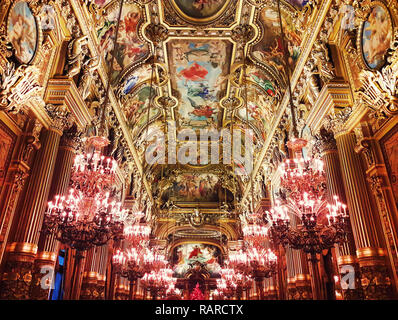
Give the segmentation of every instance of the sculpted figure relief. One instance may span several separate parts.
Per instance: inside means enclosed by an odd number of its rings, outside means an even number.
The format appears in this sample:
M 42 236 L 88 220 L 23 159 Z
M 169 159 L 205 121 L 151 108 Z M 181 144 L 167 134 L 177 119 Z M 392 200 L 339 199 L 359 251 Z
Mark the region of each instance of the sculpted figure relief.
M 88 36 L 82 36 L 71 40 L 71 41 L 68 45 L 67 60 L 66 71 L 66 75 L 70 78 L 71 78 L 80 73 L 82 66 L 82 62 L 84 58 L 85 54 L 83 48 L 83 46 L 87 44 Z

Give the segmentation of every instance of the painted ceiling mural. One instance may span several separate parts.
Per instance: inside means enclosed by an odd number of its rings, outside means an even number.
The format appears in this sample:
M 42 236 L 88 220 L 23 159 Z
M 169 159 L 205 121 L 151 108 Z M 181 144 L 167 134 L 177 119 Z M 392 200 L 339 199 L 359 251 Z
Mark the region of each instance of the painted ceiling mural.
M 220 115 L 219 102 L 220 98 L 226 87 L 226 80 L 229 70 L 229 62 L 227 59 L 230 55 L 231 47 L 231 43 L 227 41 L 202 41 L 187 39 L 189 40 L 171 40 L 167 45 L 170 56 L 169 63 L 169 69 L 172 76 L 172 86 L 179 94 L 179 103 L 177 112 L 177 116 L 181 126 L 194 128 L 217 127 L 218 121 Z
M 285 58 L 283 52 L 281 33 L 278 12 L 275 7 L 268 7 L 266 6 L 258 12 L 258 21 L 262 30 L 262 39 L 252 47 L 252 57 L 275 70 L 276 72 L 284 74 Z M 284 28 L 284 34 L 288 52 L 288 65 L 292 71 L 293 70 L 301 52 L 301 35 L 291 15 L 287 10 L 281 10 L 282 14 L 282 24 Z M 293 8 L 291 11 L 294 12 Z
M 234 202 L 234 188 L 243 188 L 247 174 L 244 163 L 239 160 L 225 167 L 225 172 L 238 171 L 238 177 L 227 188 L 225 180 L 220 181 L 221 174 L 213 172 L 214 165 L 200 159 L 196 163 L 183 166 L 184 171 L 175 171 L 176 165 L 150 165 L 145 163 L 145 149 L 156 141 L 161 143 L 158 151 L 165 151 L 167 160 L 168 137 L 166 121 L 176 121 L 176 134 L 185 128 L 194 129 L 197 133 L 201 129 L 230 129 L 232 118 L 233 128 L 242 132 L 240 146 L 233 145 L 234 149 L 240 148 L 244 152 L 244 132 L 250 127 L 254 142 L 254 163 L 260 154 L 285 90 L 286 77 L 284 73 L 284 62 L 276 3 L 254 7 L 251 1 L 228 0 L 224 1 L 188 1 L 172 0 L 139 2 L 127 0 L 123 9 L 118 43 L 121 49 L 115 57 L 111 56 L 118 9 L 117 1 L 96 0 L 95 4 L 106 12 L 105 19 L 99 21 L 97 30 L 98 42 L 108 66 L 113 58 L 114 70 L 112 75 L 117 95 L 139 157 L 153 191 L 153 195 L 158 208 L 163 208 L 171 198 L 178 203 L 211 203 Z M 299 20 L 300 15 L 307 10 L 308 0 L 282 0 L 282 20 L 288 47 L 288 63 L 292 72 L 301 54 L 302 37 L 301 32 L 303 19 Z M 242 74 L 242 50 L 245 46 L 249 61 L 247 71 L 247 110 L 244 104 L 230 110 L 222 102 L 227 98 L 237 98 L 243 101 L 243 92 L 236 81 Z M 250 39 L 243 38 L 243 45 L 232 35 L 237 26 L 249 24 L 254 31 Z M 167 30 L 167 35 L 162 42 L 154 43 L 148 40 L 160 38 L 160 33 L 150 38 L 147 31 L 149 25 L 157 25 Z M 153 91 L 150 90 L 151 76 L 151 54 L 156 53 L 157 68 L 155 74 L 162 84 L 153 82 Z M 162 105 L 159 101 L 160 97 L 173 102 Z M 177 141 L 177 151 L 184 142 Z M 150 106 L 150 92 L 154 101 Z
M 204 18 L 208 18 L 218 13 L 225 5 L 229 1 L 225 0 L 172 0 L 173 3 L 185 14 L 190 17 L 199 19 Z
M 213 245 L 206 244 L 202 243 L 187 243 L 176 247 L 173 251 L 172 261 L 173 265 L 174 275 L 179 278 L 184 277 L 187 272 L 197 264 L 203 265 L 210 275 L 210 277 L 219 277 L 219 273 L 221 268 L 221 253 L 219 248 Z
M 114 57 L 112 56 L 114 39 L 116 31 L 117 21 L 119 10 L 119 1 L 114 1 L 106 5 L 107 1 L 98 0 L 104 7 L 107 14 L 101 22 L 97 30 L 97 35 L 100 51 L 102 52 L 107 63 L 109 66 L 113 58 L 113 70 L 112 79 L 116 79 L 125 69 L 134 63 L 144 58 L 148 55 L 149 49 L 148 44 L 139 37 L 139 27 L 144 20 L 142 9 L 136 4 L 127 1 L 123 6 L 120 23 L 117 44 L 118 42 L 118 49 Z

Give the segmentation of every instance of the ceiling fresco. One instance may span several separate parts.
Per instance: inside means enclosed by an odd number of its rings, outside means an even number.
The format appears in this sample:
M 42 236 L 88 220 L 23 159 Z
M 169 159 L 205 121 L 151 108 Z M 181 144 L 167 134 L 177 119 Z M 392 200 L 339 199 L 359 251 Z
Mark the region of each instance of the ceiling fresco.
M 229 73 L 229 63 L 232 44 L 228 41 L 215 41 L 217 40 L 205 41 L 186 39 L 182 40 L 172 40 L 166 44 L 170 56 L 169 61 L 169 71 L 171 75 L 171 86 L 179 95 L 177 111 L 177 117 L 181 127 L 199 128 L 212 127 L 217 127 L 221 112 L 219 105 L 219 101 L 226 89 L 227 83 L 227 77 Z
M 220 12 L 223 7 L 230 1 L 226 0 L 172 0 L 171 2 L 186 15 L 190 17 L 199 19 L 208 18 Z
M 245 147 L 244 134 L 249 128 L 254 142 L 253 148 L 254 162 L 258 157 L 271 129 L 271 125 L 286 89 L 285 60 L 283 54 L 276 2 L 269 0 L 260 5 L 255 1 L 203 1 L 197 0 L 127 1 L 123 10 L 118 44 L 121 49 L 114 59 L 114 87 L 145 173 L 152 190 L 156 205 L 160 209 L 171 201 L 196 204 L 202 202 L 219 204 L 226 200 L 233 206 L 233 195 L 247 184 L 248 175 L 242 159 L 223 165 L 223 157 L 230 156 L 231 152 L 219 153 L 219 165 L 210 164 L 208 159 L 201 159 L 199 151 L 197 160 L 187 165 L 165 164 L 147 164 L 145 158 L 145 151 L 149 148 L 155 148 L 157 153 L 165 153 L 165 162 L 169 160 L 167 151 L 170 135 L 167 123 L 175 120 L 177 144 L 177 152 L 186 145 L 186 141 L 178 140 L 178 132 L 184 129 L 192 129 L 198 133 L 200 129 L 235 130 L 242 132 L 240 144 L 233 144 L 233 148 L 242 152 Z M 303 13 L 307 11 L 307 0 L 281 1 L 283 27 L 287 44 L 289 69 L 292 73 L 301 54 Z M 105 19 L 99 21 L 97 31 L 99 45 L 103 51 L 108 65 L 112 62 L 111 52 L 118 6 L 115 2 L 96 0 L 99 7 L 106 11 Z M 246 90 L 242 89 L 243 65 L 246 65 Z M 148 26 L 156 27 L 151 29 L 152 34 L 148 33 Z
M 131 65 L 147 56 L 149 52 L 148 44 L 139 36 L 139 29 L 144 20 L 144 16 L 142 8 L 133 2 L 126 1 L 123 6 L 120 23 L 118 37 L 117 41 L 118 47 L 116 54 L 112 57 L 116 29 L 119 10 L 119 1 L 114 1 L 110 2 L 97 0 L 104 8 L 106 15 L 102 18 L 100 23 L 98 23 L 97 34 L 100 52 L 103 52 L 104 58 L 108 65 L 113 62 L 113 68 L 112 79 L 116 79 L 120 75 Z
M 261 39 L 253 46 L 251 54 L 254 59 L 270 68 L 275 72 L 284 74 L 285 65 L 286 63 L 282 43 L 281 33 L 278 12 L 276 7 L 265 7 L 257 12 L 258 18 L 257 22 L 261 31 L 260 32 Z M 293 70 L 301 52 L 301 33 L 298 29 L 292 17 L 295 11 L 294 7 L 285 6 L 283 10 L 281 10 L 282 16 L 282 22 L 288 54 L 287 62 L 290 69 Z

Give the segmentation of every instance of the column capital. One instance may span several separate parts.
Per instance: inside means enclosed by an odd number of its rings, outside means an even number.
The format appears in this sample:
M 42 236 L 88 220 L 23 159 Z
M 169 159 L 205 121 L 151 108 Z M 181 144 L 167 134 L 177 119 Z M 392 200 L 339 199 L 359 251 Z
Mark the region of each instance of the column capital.
M 72 126 L 72 127 L 63 132 L 63 134 L 60 141 L 60 146 L 63 147 L 67 147 L 75 150 L 78 149 L 82 142 L 81 138 L 82 136 L 82 132 L 76 129 L 76 127 Z
M 314 136 L 315 140 L 314 146 L 313 147 L 317 153 L 322 154 L 329 151 L 337 151 L 337 147 L 333 132 L 329 130 L 329 131 L 324 128 L 320 129 L 319 133 Z
M 353 111 L 351 107 L 347 107 L 342 110 L 341 111 L 328 116 L 326 122 L 324 126 L 327 130 L 331 130 L 334 134 L 335 138 L 341 135 L 348 133 L 348 129 L 346 128 L 346 124 L 351 115 Z
M 66 129 L 72 126 L 72 116 L 65 106 L 61 105 L 56 106 L 51 104 L 46 104 L 45 109 L 48 115 L 51 119 L 52 121 L 52 125 L 51 123 L 50 128 L 54 130 L 59 132 L 62 136 L 62 132 Z

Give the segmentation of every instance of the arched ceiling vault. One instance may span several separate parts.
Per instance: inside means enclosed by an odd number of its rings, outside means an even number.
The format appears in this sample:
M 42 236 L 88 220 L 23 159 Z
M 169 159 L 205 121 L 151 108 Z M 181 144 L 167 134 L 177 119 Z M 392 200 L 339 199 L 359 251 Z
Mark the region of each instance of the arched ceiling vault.
M 184 198 L 194 206 L 201 202 L 213 202 L 219 206 L 224 202 L 232 209 L 241 200 L 247 185 L 248 177 L 234 175 L 234 167 L 240 167 L 239 163 L 223 164 L 223 153 L 218 157 L 221 164 L 212 165 L 200 158 L 196 164 L 187 165 L 149 164 L 144 154 L 151 142 L 158 141 L 156 154 L 167 150 L 171 137 L 175 139 L 177 152 L 184 147 L 184 141 L 179 140 L 178 131 L 190 129 L 198 133 L 201 129 L 253 131 L 254 139 L 254 162 L 258 165 L 280 115 L 281 106 L 286 105 L 286 68 L 290 69 L 294 77 L 303 55 L 303 31 L 309 27 L 312 12 L 306 0 L 281 0 L 282 23 L 288 48 L 286 67 L 282 46 L 276 1 L 232 0 L 189 1 L 169 0 L 126 0 L 122 11 L 118 39 L 118 49 L 114 57 L 112 40 L 115 33 L 119 0 L 105 0 L 95 9 L 102 14 L 98 17 L 96 33 L 99 47 L 108 65 L 113 60 L 112 84 L 145 176 L 148 180 L 156 209 L 161 210 L 170 198 L 177 202 Z M 169 125 L 175 121 L 175 134 Z M 161 179 L 169 182 L 167 186 L 160 183 Z M 194 188 L 198 193 L 191 192 L 189 188 Z

